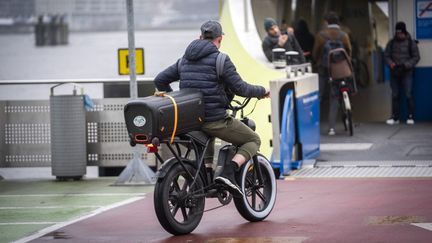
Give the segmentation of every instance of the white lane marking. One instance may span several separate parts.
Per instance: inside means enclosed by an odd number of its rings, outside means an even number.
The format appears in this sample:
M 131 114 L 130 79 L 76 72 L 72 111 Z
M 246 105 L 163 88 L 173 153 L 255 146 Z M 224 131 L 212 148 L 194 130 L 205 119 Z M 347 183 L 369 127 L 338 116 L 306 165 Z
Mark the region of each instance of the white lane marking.
M 427 230 L 432 231 L 432 223 L 411 223 L 412 225 L 420 227 Z
M 17 225 L 47 225 L 59 223 L 58 221 L 54 222 L 12 222 L 0 223 L 0 226 Z
M 87 196 L 96 196 L 94 197 L 101 196 L 143 196 L 146 194 L 144 193 L 96 193 L 92 194 L 76 193 L 77 194 L 71 193 L 73 194 L 26 194 L 22 195 L 10 194 L 6 194 L 0 195 L 0 197 L 62 197 Z
M 323 151 L 336 151 L 355 150 L 369 150 L 373 145 L 373 143 L 327 143 L 325 144 L 320 144 L 320 150 Z
M 18 243 L 22 243 L 30 241 L 39 238 L 44 235 L 51 232 L 66 226 L 86 219 L 92 217 L 109 210 L 132 203 L 136 201 L 145 198 L 142 196 L 138 197 L 134 197 L 114 204 L 105 207 L 99 208 L 95 210 L 84 216 L 79 217 L 68 221 L 59 223 L 40 230 L 34 234 L 20 239 L 14 242 Z
M 12 210 L 29 209 L 59 209 L 78 208 L 99 208 L 103 206 L 91 205 L 82 205 L 80 206 L 33 206 L 13 207 L 0 207 L 0 210 Z

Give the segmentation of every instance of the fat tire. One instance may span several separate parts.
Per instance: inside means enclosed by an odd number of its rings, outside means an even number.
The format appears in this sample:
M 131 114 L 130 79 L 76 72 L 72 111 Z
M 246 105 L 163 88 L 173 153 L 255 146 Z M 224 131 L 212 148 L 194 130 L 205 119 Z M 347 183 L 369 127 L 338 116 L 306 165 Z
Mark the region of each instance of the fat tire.
M 181 235 L 190 233 L 198 226 L 202 218 L 205 205 L 205 198 L 204 196 L 196 198 L 196 206 L 192 208 L 184 207 L 179 207 L 175 215 L 172 215 L 171 208 L 176 206 L 170 204 L 169 196 L 173 197 L 177 192 L 172 191 L 173 187 L 175 181 L 179 180 L 179 175 L 183 178 L 187 186 L 184 191 L 196 191 L 201 194 L 203 183 L 199 175 L 193 188 L 189 187 L 193 180 L 193 179 L 188 176 L 186 172 L 179 163 L 175 163 L 169 170 L 163 178 L 158 179 L 155 186 L 154 195 L 154 204 L 155 212 L 160 223 L 166 231 L 174 235 Z M 185 163 L 186 168 L 190 171 L 193 176 L 197 170 L 190 165 Z M 175 216 L 179 214 L 183 217 L 183 222 L 179 222 Z M 183 210 L 188 217 L 191 218 L 184 220 Z M 184 183 L 178 187 L 182 191 Z
M 264 188 L 259 189 L 260 193 L 269 201 L 264 204 L 262 208 L 258 210 L 251 205 L 252 204 L 255 196 L 255 202 L 259 196 L 257 198 L 256 190 L 251 187 L 251 183 L 254 176 L 254 164 L 251 158 L 241 169 L 239 177 L 240 182 L 240 186 L 244 194 L 244 196 L 240 198 L 234 198 L 234 202 L 237 209 L 241 216 L 247 220 L 251 222 L 255 222 L 264 220 L 271 212 L 274 207 L 276 199 L 276 181 L 275 174 L 271 165 L 269 161 L 262 155 L 259 153 L 257 159 L 261 169 L 263 176 L 264 184 Z

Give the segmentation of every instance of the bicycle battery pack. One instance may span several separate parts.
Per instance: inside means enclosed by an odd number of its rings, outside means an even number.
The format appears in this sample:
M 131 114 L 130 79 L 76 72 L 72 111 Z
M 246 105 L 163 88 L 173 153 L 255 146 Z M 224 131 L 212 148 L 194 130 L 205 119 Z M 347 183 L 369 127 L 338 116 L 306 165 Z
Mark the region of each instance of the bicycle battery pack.
M 150 144 L 155 137 L 161 140 L 171 137 L 175 129 L 175 134 L 182 134 L 196 130 L 200 130 L 204 120 L 204 105 L 202 93 L 193 89 L 183 89 L 183 90 L 166 93 L 166 95 L 150 96 L 129 101 L 124 108 L 124 114 L 127 130 L 132 144 Z M 175 118 L 177 115 L 177 124 L 175 124 Z M 174 111 L 177 106 L 177 112 Z
M 223 170 L 225 165 L 231 161 L 235 155 L 237 151 L 237 149 L 235 146 L 231 145 L 226 145 L 219 150 L 217 165 L 215 170 L 215 174 L 214 178 L 215 178 L 221 174 Z

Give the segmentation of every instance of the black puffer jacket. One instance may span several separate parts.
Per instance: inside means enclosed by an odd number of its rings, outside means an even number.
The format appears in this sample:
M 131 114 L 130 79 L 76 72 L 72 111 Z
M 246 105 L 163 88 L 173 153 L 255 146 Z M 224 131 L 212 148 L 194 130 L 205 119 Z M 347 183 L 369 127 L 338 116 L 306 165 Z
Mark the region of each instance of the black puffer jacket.
M 189 88 L 199 89 L 204 94 L 205 110 L 205 122 L 216 121 L 226 117 L 227 100 L 223 85 L 225 84 L 234 94 L 245 97 L 263 97 L 265 94 L 265 88 L 261 86 L 251 85 L 242 80 L 237 72 L 235 67 L 228 56 L 225 61 L 223 73 L 221 75 L 221 83 L 218 81 L 216 73 L 216 59 L 219 52 L 216 46 L 208 40 L 203 40 L 199 39 L 193 41 L 187 48 L 183 57 L 175 63 L 157 75 L 155 79 L 155 84 L 158 90 L 170 92 L 172 90 L 169 84 L 180 79 L 180 89 Z M 178 65 L 178 61 L 181 61 L 179 70 Z

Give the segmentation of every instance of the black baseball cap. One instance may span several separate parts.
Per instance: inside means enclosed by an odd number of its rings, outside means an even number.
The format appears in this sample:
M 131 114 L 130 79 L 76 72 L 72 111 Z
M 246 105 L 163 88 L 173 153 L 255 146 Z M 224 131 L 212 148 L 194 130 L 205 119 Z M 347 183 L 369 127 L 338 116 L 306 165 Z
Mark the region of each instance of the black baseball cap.
M 201 33 L 202 37 L 206 39 L 209 38 L 214 39 L 225 34 L 222 31 L 222 27 L 221 25 L 218 21 L 210 20 L 201 25 Z

